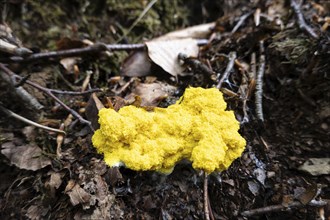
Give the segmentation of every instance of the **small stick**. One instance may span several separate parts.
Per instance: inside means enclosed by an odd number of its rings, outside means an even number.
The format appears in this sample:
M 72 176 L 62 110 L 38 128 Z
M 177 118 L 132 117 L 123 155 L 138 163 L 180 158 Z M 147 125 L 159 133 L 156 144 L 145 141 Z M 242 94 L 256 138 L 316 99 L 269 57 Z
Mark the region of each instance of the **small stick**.
M 232 70 L 234 66 L 235 61 L 237 57 L 237 56 L 236 52 L 230 52 L 228 56 L 229 61 L 227 65 L 226 69 L 221 78 L 216 88 L 220 89 L 222 86 L 223 82 L 228 80 L 229 75 Z
M 53 51 L 48 52 L 36 53 L 26 57 L 13 56 L 8 59 L 2 60 L 0 61 L 3 62 L 29 62 L 37 60 L 41 60 L 53 58 L 57 58 L 61 57 L 61 58 L 85 55 L 98 53 L 109 50 L 121 51 L 122 50 L 134 50 L 143 49 L 145 45 L 143 44 L 120 44 L 108 45 L 100 43 L 98 43 L 91 46 L 86 47 L 82 48 L 77 48 L 65 50 Z
M 141 43 L 142 44 L 111 44 L 97 43 L 93 45 L 83 48 L 79 48 L 64 50 L 55 51 L 47 52 L 36 53 L 26 57 L 14 56 L 8 58 L 2 59 L 0 59 L 0 62 L 4 63 L 17 62 L 17 63 L 24 62 L 29 62 L 39 60 L 43 60 L 53 58 L 61 58 L 79 56 L 98 53 L 105 51 L 125 51 L 138 50 L 142 50 L 145 48 L 145 44 Z M 208 40 L 206 39 L 198 39 L 197 42 L 198 46 L 201 46 L 207 44 Z
M 300 5 L 294 0 L 290 0 L 290 4 L 293 9 L 296 16 L 298 20 L 298 24 L 300 29 L 308 34 L 312 37 L 316 39 L 319 37 L 311 27 L 306 23 L 303 15 L 301 11 Z
M 38 111 L 44 107 L 44 106 L 39 103 L 37 99 L 30 94 L 22 87 L 18 87 L 16 88 L 12 81 L 12 80 L 9 74 L 7 74 L 3 71 L 0 71 L 0 79 L 6 82 L 15 95 L 16 95 L 23 101 L 25 105 L 31 106 L 34 109 L 32 110 Z
M 255 98 L 256 112 L 257 118 L 263 122 L 264 120 L 262 104 L 263 88 L 263 78 L 265 70 L 265 61 L 266 63 L 264 52 L 264 48 L 263 41 L 260 41 L 260 51 L 259 66 L 257 74 L 255 92 Z
M 66 110 L 69 112 L 83 124 L 87 124 L 94 132 L 94 130 L 91 125 L 91 122 L 82 118 L 82 117 L 79 113 L 72 109 L 64 103 L 52 93 L 62 93 L 58 90 L 48 89 L 28 80 L 27 79 L 25 83 L 35 88 L 44 93 L 53 99 L 58 103 Z M 0 63 L 0 69 L 1 69 L 6 73 L 11 76 L 15 77 L 17 79 L 21 79 L 24 77 L 19 76 L 7 68 L 4 64 Z M 84 94 L 91 93 L 91 91 L 87 91 L 83 92 L 72 92 L 69 94 L 76 95 L 80 95 Z M 68 91 L 67 94 L 69 93 Z
M 281 204 L 277 205 L 273 205 L 251 210 L 245 211 L 244 211 L 240 214 L 245 217 L 249 217 L 257 215 L 259 215 L 272 212 L 288 210 L 295 208 L 304 207 L 305 205 L 298 201 L 294 201 L 288 205 L 283 205 Z M 327 205 L 327 202 L 326 201 L 318 200 L 320 201 L 312 199 L 307 205 L 315 207 L 322 207 L 326 205 Z
M 204 172 L 204 212 L 205 220 L 210 220 L 209 206 L 208 189 L 208 176 L 206 172 Z
M 253 12 L 252 11 L 247 13 L 242 15 L 237 23 L 232 30 L 231 33 L 232 34 L 236 32 L 244 22 Z
M 98 88 L 86 90 L 87 91 L 65 91 L 53 89 L 48 89 L 47 87 L 47 91 L 48 90 L 52 93 L 66 95 L 77 96 L 89 94 L 96 92 L 101 92 L 102 90 Z
M 118 41 L 118 42 L 124 39 L 132 30 L 140 21 L 151 8 L 158 0 L 152 0 L 152 1 L 148 3 L 148 4 L 139 16 L 129 28 L 124 34 L 125 35 L 122 35 Z
M 66 135 L 66 133 L 65 131 L 53 128 L 39 124 L 15 113 L 4 107 L 0 105 L 0 110 L 7 114 L 10 118 L 11 117 L 15 118 L 21 121 L 34 126 L 45 130 L 56 132 L 61 134 Z

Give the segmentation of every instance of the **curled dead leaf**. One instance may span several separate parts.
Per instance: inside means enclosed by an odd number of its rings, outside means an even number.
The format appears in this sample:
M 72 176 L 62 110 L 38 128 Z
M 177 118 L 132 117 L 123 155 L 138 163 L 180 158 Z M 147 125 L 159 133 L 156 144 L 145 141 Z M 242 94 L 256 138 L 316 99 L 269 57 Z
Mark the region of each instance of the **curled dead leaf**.
M 122 76 L 137 77 L 145 76 L 149 74 L 150 73 L 151 65 L 152 65 L 150 60 L 146 52 L 147 51 L 136 51 L 126 58 L 121 66 L 120 72 Z
M 73 206 L 75 206 L 79 204 L 88 204 L 91 198 L 91 195 L 84 190 L 84 189 L 79 186 L 80 185 L 75 183 L 71 180 L 70 180 L 65 190 L 66 194 L 70 197 L 70 201 Z
M 7 157 L 11 163 L 12 164 L 13 164 L 21 169 L 31 170 L 35 171 L 45 167 L 49 165 L 51 165 L 51 160 L 43 154 L 41 149 L 36 145 L 31 143 L 32 144 L 20 145 L 22 146 L 17 146 L 12 142 L 7 142 L 1 145 L 2 148 L 1 153 Z

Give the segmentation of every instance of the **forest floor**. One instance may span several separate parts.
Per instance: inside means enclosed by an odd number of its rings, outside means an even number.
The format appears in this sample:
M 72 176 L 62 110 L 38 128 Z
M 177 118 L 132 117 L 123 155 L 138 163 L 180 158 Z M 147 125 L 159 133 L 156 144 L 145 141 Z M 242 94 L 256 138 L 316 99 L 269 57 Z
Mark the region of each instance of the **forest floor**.
M 330 3 L 325 0 L 304 0 L 251 1 L 227 0 L 123 1 L 116 0 L 32 1 L 2 2 L 2 23 L 0 27 L 0 40 L 11 44 L 0 48 L 0 219 L 7 219 L 247 219 L 330 219 L 330 27 Z M 92 144 L 93 129 L 97 127 L 97 113 L 100 105 L 117 108 L 131 104 L 166 107 L 174 103 L 188 86 L 208 88 L 215 87 L 219 88 L 228 104 L 228 110 L 233 110 L 240 125 L 240 134 L 246 139 L 247 145 L 241 157 L 234 161 L 227 171 L 211 173 L 207 178 L 207 197 L 204 188 L 205 179 L 202 171 L 195 171 L 189 163 L 180 162 L 169 175 L 151 171 L 135 171 L 124 167 L 114 168 L 107 166 Z M 180 73 L 163 68 L 169 63 L 157 63 L 148 57 L 143 43 L 170 32 L 194 26 L 195 31 L 184 30 L 185 38 L 199 38 L 199 51 L 198 56 L 182 59 L 185 70 Z M 60 130 L 49 131 L 18 119 L 18 115 L 44 126 Z M 59 51 L 88 48 L 87 53 L 81 50 L 72 55 L 60 56 Z M 163 57 L 170 56 L 164 48 L 148 46 L 149 52 L 153 49 Z M 105 50 L 106 45 L 125 45 L 122 49 Z M 177 55 L 182 52 L 176 44 L 169 49 Z M 205 215 L 205 203 L 210 206 Z M 75 91 L 76 95 L 64 91 Z

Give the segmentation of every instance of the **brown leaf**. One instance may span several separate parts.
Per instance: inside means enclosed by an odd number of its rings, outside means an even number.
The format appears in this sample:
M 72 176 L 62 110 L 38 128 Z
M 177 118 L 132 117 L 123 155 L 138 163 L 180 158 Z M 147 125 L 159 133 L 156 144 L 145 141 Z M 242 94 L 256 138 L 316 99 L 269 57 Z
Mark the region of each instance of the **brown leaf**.
M 148 56 L 146 51 L 139 51 L 132 53 L 130 56 L 125 59 L 121 67 L 120 71 L 120 75 L 124 76 L 135 77 L 139 77 L 149 75 L 151 67 L 151 62 Z
M 88 193 L 77 184 L 76 184 L 71 180 L 70 180 L 65 190 L 66 194 L 68 194 L 70 198 L 70 201 L 73 206 L 75 206 L 79 204 L 84 204 L 89 203 L 90 199 L 91 199 L 91 195 Z M 75 185 L 72 187 L 73 183 Z
M 312 184 L 314 185 L 308 185 L 310 186 L 306 189 L 303 188 L 301 191 L 302 192 L 298 192 L 296 198 L 298 200 L 303 204 L 306 205 L 317 196 L 318 191 L 318 187 L 317 184 Z
M 29 219 L 34 220 L 38 220 L 42 219 L 42 215 L 43 217 L 48 211 L 49 210 L 43 207 L 44 206 L 35 205 L 31 205 L 27 210 L 26 215 Z
M 141 83 L 137 85 L 133 91 L 134 94 L 139 96 L 141 99 L 141 105 L 144 106 L 157 106 L 161 100 L 162 101 L 165 98 L 174 93 L 176 89 L 177 88 L 168 84 L 159 82 L 154 82 L 156 83 L 145 84 L 147 83 Z
M 60 60 L 60 63 L 62 66 L 66 71 L 66 73 L 75 73 L 75 65 L 77 65 L 77 64 L 81 59 L 78 57 L 70 57 L 68 58 L 64 58 Z
M 22 145 L 20 146 L 15 146 L 13 142 L 8 142 L 3 144 L 2 143 L 2 148 L 1 153 L 7 157 L 10 160 L 11 164 L 15 165 L 21 169 L 31 170 L 35 171 L 40 169 L 49 165 L 51 165 L 51 160 L 47 157 L 42 154 L 42 150 L 36 145 L 31 143 L 31 144 Z
M 98 119 L 98 113 L 101 108 L 105 108 L 104 107 L 102 103 L 98 98 L 94 92 L 90 97 L 89 100 L 85 109 L 85 113 L 88 120 L 91 121 L 92 126 L 95 130 L 99 128 Z
M 50 171 L 49 173 L 48 171 L 48 175 L 50 175 L 50 176 L 49 180 L 46 181 L 45 186 L 50 192 L 51 195 L 54 199 L 55 195 L 56 189 L 58 189 L 62 183 L 62 177 L 65 175 L 59 172 Z
M 108 171 L 106 175 L 106 179 L 107 179 L 111 186 L 115 187 L 116 185 L 120 185 L 124 183 L 124 179 L 121 173 L 120 172 L 118 167 L 113 167 L 109 169 L 108 170 Z

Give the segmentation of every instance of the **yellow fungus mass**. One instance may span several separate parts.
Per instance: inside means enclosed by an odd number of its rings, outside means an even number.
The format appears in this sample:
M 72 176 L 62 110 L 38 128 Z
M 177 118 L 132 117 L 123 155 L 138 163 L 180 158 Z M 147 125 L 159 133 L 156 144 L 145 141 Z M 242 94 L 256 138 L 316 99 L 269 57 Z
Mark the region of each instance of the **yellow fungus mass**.
M 186 159 L 192 162 L 193 168 L 203 170 L 208 173 L 215 171 L 222 171 L 228 168 L 235 159 L 241 156 L 246 144 L 245 139 L 238 133 L 239 123 L 235 118 L 233 111 L 225 111 L 226 105 L 221 92 L 214 88 L 209 89 L 197 88 L 187 88 L 183 96 L 175 104 L 165 108 L 156 108 L 151 112 L 144 109 L 133 106 L 127 106 L 122 108 L 117 112 L 112 109 L 101 109 L 99 113 L 99 120 L 100 128 L 95 133 L 92 138 L 93 144 L 99 153 L 103 153 L 105 162 L 110 166 L 124 165 L 130 169 L 139 171 L 154 170 L 166 173 L 170 173 L 177 162 Z

